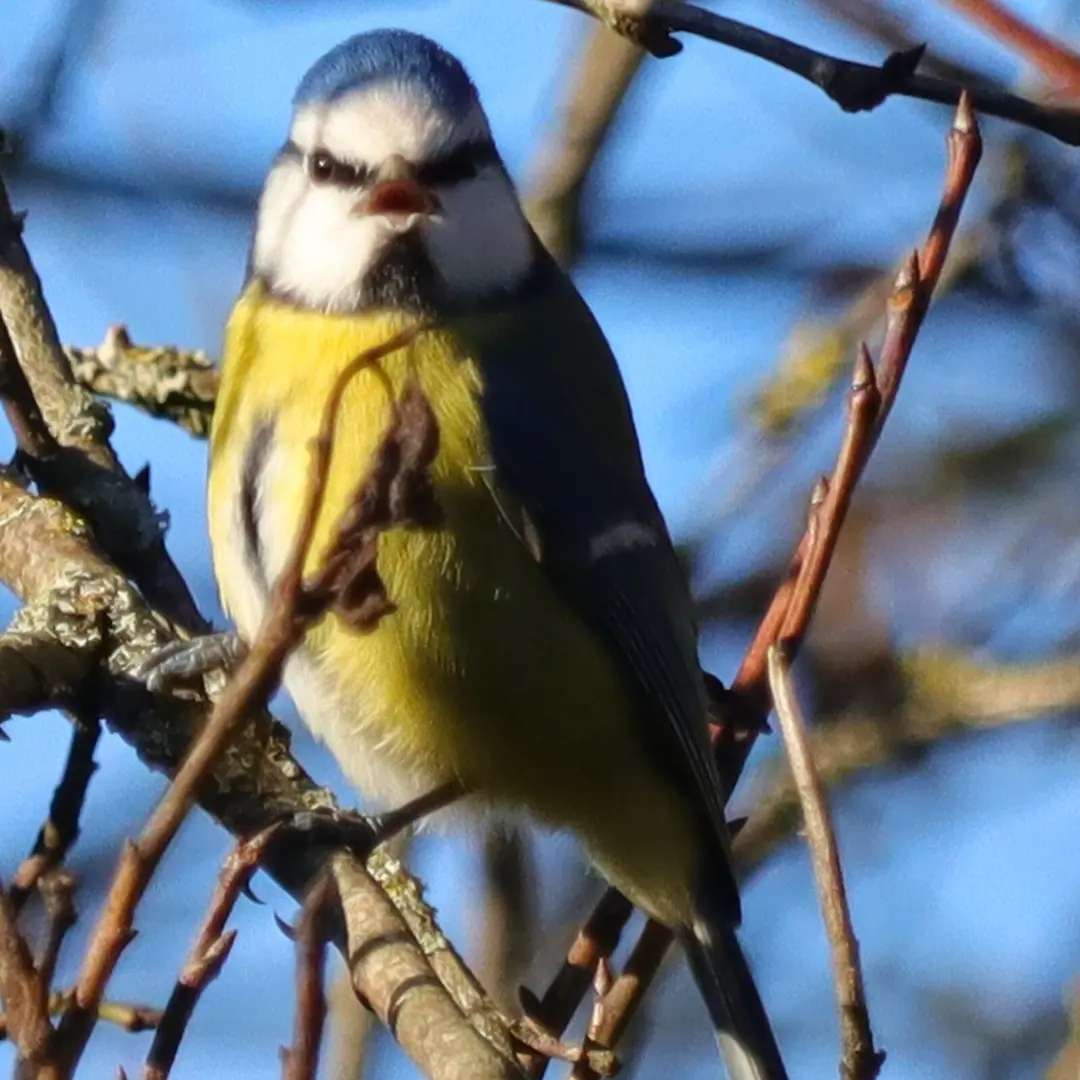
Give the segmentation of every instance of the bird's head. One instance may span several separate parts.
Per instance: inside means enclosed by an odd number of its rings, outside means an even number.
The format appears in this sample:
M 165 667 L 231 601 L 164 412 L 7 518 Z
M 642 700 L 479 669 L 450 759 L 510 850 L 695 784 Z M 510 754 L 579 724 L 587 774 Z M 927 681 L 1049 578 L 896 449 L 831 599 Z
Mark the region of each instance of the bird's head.
M 272 166 L 261 196 L 250 270 L 277 292 L 304 306 L 338 312 L 378 306 L 423 308 L 490 297 L 520 285 L 534 263 L 534 241 L 497 150 L 475 88 L 460 62 L 432 41 L 405 31 L 385 30 L 354 36 L 326 54 L 306 73 L 295 94 L 293 119 L 288 141 Z

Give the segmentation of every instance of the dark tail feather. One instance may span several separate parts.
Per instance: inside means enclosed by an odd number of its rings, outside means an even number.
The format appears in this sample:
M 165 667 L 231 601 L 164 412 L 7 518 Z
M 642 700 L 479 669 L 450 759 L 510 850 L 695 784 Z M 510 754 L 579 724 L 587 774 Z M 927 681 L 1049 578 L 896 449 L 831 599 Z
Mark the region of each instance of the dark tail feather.
M 682 935 L 682 941 L 696 983 L 705 1001 L 713 1023 L 717 1040 L 730 1080 L 787 1080 L 787 1074 L 772 1032 L 771 1026 L 735 932 L 731 925 L 702 922 L 692 931 L 688 929 Z

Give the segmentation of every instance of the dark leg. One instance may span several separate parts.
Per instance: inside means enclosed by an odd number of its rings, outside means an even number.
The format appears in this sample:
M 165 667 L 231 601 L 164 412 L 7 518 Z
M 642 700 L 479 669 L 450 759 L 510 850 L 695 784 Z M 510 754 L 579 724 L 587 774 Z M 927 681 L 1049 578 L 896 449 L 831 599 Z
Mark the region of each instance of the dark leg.
M 141 673 L 145 678 L 148 689 L 154 693 L 163 692 L 176 682 L 189 681 L 218 670 L 230 670 L 244 655 L 247 647 L 234 631 L 226 631 L 171 643 L 160 650 L 144 664 Z

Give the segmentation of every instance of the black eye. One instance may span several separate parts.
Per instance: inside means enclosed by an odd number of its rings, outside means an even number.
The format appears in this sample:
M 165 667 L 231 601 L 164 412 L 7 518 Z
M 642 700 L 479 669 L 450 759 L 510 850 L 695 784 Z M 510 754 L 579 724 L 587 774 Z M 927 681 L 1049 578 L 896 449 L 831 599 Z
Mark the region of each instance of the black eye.
M 331 184 L 342 187 L 358 186 L 363 183 L 364 171 L 337 159 L 326 150 L 316 150 L 307 156 L 307 171 L 312 181 L 317 184 Z

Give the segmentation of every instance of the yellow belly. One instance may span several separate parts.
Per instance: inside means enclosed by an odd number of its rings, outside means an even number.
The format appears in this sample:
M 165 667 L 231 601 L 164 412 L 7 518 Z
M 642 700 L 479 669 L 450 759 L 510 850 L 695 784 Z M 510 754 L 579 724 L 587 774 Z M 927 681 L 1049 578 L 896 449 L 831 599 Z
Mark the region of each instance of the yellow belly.
M 379 786 L 380 772 L 409 777 L 415 791 L 454 775 L 492 802 L 524 807 L 551 825 L 577 830 L 606 873 L 657 914 L 679 918 L 687 907 L 694 845 L 687 807 L 660 777 L 638 737 L 637 705 L 607 649 L 562 599 L 541 568 L 501 518 L 481 475 L 489 460 L 478 399 L 482 378 L 471 358 L 459 354 L 452 334 L 429 334 L 382 362 L 397 387 L 413 369 L 436 414 L 441 443 L 431 473 L 444 522 L 436 531 L 391 530 L 379 538 L 378 569 L 396 609 L 370 633 L 357 633 L 331 615 L 308 633 L 303 654 L 291 664 L 285 680 L 305 720 L 329 745 L 348 775 L 363 787 Z M 265 557 L 271 577 L 287 554 L 308 472 L 309 445 L 331 385 L 352 356 L 395 333 L 399 317 L 330 318 L 242 300 L 230 325 L 226 371 L 215 424 L 210 489 L 211 527 L 215 564 L 224 599 L 245 638 L 254 634 L 262 608 L 243 562 L 236 512 L 244 449 L 260 409 L 273 418 L 273 443 L 260 510 Z M 323 513 L 318 523 L 309 568 L 321 562 L 340 513 L 357 488 L 387 421 L 387 398 L 374 375 L 361 373 L 351 386 L 343 405 Z

